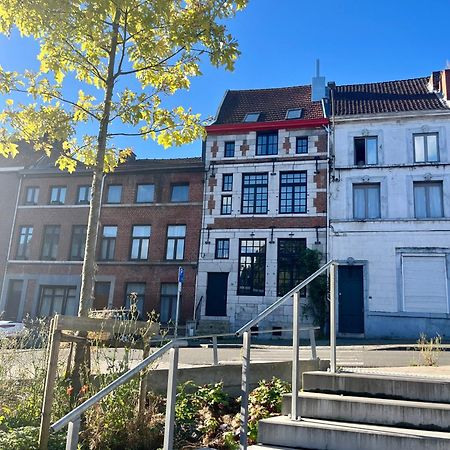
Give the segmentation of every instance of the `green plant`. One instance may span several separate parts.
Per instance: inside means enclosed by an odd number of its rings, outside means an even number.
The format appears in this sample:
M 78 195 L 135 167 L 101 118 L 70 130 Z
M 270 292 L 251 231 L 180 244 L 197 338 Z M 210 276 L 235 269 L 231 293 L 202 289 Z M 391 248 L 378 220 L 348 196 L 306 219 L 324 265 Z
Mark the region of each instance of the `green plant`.
M 416 348 L 419 352 L 421 359 L 421 365 L 428 366 L 437 366 L 440 354 L 442 350 L 442 340 L 441 336 L 437 333 L 436 337 L 428 339 L 427 335 L 425 333 L 421 333 L 419 339 L 418 339 Z

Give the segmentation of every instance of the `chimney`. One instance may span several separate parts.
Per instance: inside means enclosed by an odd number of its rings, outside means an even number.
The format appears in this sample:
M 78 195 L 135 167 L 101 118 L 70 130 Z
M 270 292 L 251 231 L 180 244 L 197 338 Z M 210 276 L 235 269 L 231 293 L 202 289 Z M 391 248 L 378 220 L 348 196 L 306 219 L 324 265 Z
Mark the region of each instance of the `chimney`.
M 440 83 L 440 91 L 443 96 L 445 101 L 450 104 L 450 67 L 449 69 L 445 69 L 441 72 Z
M 316 76 L 312 78 L 312 83 L 311 100 L 314 101 L 320 101 L 324 98 L 326 97 L 325 81 L 325 77 L 320 76 L 320 63 L 318 59 L 316 61 Z
M 438 71 L 433 71 L 429 80 L 428 87 L 428 89 L 432 92 L 437 92 L 439 91 L 440 77 L 440 72 Z

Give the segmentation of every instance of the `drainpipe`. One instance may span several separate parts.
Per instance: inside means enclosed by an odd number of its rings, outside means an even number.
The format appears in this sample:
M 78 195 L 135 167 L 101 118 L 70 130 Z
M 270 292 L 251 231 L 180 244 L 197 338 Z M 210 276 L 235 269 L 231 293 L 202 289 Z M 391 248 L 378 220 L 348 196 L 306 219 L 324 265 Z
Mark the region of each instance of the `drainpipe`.
M 20 196 L 22 183 L 23 175 L 20 175 L 18 188 L 13 219 L 9 240 L 7 255 L 7 258 L 5 262 L 5 267 L 3 275 L 2 286 L 1 296 L 0 300 L 0 304 L 3 308 L 6 306 L 5 293 L 5 284 L 8 265 L 10 259 L 13 237 L 16 225 L 16 221 L 18 205 Z

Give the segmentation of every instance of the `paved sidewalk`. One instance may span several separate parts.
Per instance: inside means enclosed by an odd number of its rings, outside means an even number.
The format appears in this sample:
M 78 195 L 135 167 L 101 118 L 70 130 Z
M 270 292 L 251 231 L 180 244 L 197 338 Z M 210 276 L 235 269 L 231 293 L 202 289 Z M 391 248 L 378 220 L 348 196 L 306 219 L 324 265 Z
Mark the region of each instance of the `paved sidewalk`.
M 415 377 L 439 379 L 447 381 L 450 381 L 450 365 L 446 365 L 442 366 L 415 366 L 393 367 L 363 368 L 365 367 L 342 368 L 344 371 L 353 373 L 376 374 L 394 376 L 410 376 Z

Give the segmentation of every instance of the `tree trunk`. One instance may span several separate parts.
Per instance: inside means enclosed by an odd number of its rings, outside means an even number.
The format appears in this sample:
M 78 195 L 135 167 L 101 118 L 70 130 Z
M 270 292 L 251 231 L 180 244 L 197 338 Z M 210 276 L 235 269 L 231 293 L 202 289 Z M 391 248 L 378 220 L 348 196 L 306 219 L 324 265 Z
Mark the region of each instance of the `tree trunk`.
M 107 140 L 108 127 L 110 118 L 111 104 L 114 88 L 115 80 L 114 75 L 116 51 L 117 49 L 120 14 L 120 10 L 116 9 L 115 16 L 113 21 L 107 74 L 105 90 L 104 107 L 99 129 L 96 162 L 93 173 L 91 200 L 88 221 L 84 259 L 81 277 L 81 289 L 78 316 L 87 316 L 93 302 L 96 270 L 97 270 L 96 259 L 97 238 L 98 228 L 100 218 L 102 183 L 104 168 L 104 162 Z M 72 375 L 73 395 L 77 397 L 81 388 L 81 375 L 83 367 L 86 367 L 86 345 L 77 343 L 75 346 L 74 359 L 74 367 Z M 80 334 L 79 337 L 86 337 L 86 333 Z

